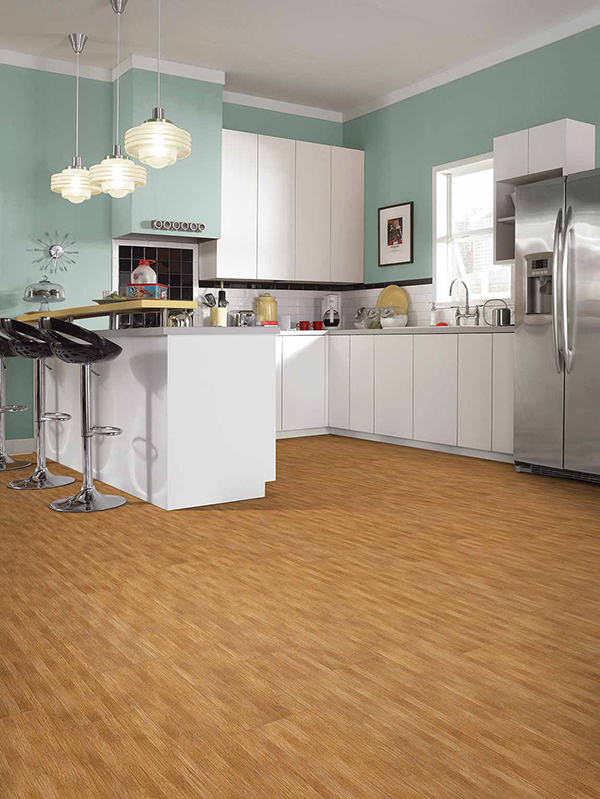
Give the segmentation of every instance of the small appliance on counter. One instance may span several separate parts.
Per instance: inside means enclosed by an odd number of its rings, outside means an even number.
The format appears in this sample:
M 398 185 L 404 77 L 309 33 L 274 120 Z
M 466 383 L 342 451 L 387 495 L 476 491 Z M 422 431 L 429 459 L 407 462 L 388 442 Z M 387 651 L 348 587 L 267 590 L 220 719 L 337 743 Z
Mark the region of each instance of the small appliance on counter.
M 142 299 L 167 299 L 167 286 L 157 283 L 157 275 L 150 265 L 156 261 L 148 259 L 140 259 L 136 268 L 131 273 L 131 283 L 127 284 L 127 298 Z
M 256 298 L 255 304 L 256 306 L 256 321 L 257 325 L 277 325 L 278 312 L 277 309 L 277 299 L 268 293 L 266 293 Z
M 337 294 L 327 294 L 322 299 L 322 319 L 324 327 L 339 327 L 341 319 L 341 295 Z
M 511 311 L 504 299 L 491 299 L 486 301 L 482 307 L 482 316 L 485 323 L 492 326 L 509 326 L 512 324 L 511 317 Z M 495 308 L 492 309 L 492 321 L 489 323 L 485 315 L 485 311 L 487 304 L 493 302 L 503 303 L 505 307 Z
M 23 299 L 25 302 L 36 303 L 40 302 L 39 312 L 50 311 L 49 304 L 63 302 L 65 299 L 65 291 L 63 286 L 57 283 L 52 283 L 46 275 L 37 282 L 29 285 L 25 288 Z
M 234 318 L 234 325 L 240 327 L 254 327 L 256 324 L 256 315 L 254 311 L 250 310 L 241 310 L 243 311 L 236 312 Z

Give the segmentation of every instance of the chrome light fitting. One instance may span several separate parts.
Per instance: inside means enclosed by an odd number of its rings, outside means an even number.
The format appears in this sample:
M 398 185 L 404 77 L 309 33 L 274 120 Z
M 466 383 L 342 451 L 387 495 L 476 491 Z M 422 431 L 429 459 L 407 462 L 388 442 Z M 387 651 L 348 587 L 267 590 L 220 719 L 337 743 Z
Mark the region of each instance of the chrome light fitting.
M 100 189 L 91 183 L 89 169 L 82 167 L 82 160 L 79 154 L 79 64 L 80 57 L 88 37 L 80 33 L 73 33 L 69 35 L 69 40 L 76 56 L 76 117 L 75 140 L 75 155 L 70 166 L 51 176 L 51 190 L 60 194 L 64 198 L 75 204 L 81 203 L 92 196 L 100 193 Z
M 157 105 L 153 110 L 152 117 L 139 126 L 129 129 L 125 134 L 125 150 L 127 154 L 139 159 L 144 164 L 157 169 L 163 168 L 189 156 L 191 152 L 191 136 L 189 132 L 176 126 L 169 120 L 165 118 L 164 110 L 161 106 L 161 73 L 160 69 L 161 53 L 161 0 L 158 0 L 158 37 L 157 60 Z
M 136 164 L 129 158 L 123 154 L 120 142 L 120 25 L 121 17 L 128 0 L 110 0 L 111 7 L 117 16 L 117 74 L 116 97 L 116 142 L 111 153 L 99 164 L 90 167 L 90 180 L 98 189 L 114 198 L 122 198 L 131 193 L 137 188 L 145 186 L 147 181 L 145 168 Z

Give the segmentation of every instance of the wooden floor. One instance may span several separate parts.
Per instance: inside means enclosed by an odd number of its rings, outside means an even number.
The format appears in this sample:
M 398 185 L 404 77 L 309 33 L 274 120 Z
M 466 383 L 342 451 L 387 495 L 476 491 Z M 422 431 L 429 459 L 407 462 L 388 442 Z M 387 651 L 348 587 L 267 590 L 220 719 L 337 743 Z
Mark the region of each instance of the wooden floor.
M 45 506 L 66 489 L 27 495 L 3 489 L 11 477 L 0 474 L 0 797 L 68 799 L 428 799 L 599 798 L 600 787 L 600 487 L 515 473 L 509 465 L 334 437 L 286 440 L 278 444 L 278 482 L 269 486 L 267 499 L 168 514 L 133 498 L 125 508 L 84 518 L 54 514 Z

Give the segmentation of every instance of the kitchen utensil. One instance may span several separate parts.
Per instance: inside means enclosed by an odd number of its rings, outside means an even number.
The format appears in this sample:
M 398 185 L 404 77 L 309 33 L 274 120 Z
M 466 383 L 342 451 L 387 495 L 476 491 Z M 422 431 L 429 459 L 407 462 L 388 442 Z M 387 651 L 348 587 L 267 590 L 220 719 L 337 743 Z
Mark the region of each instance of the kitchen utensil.
M 93 302 L 100 305 L 115 303 L 120 302 L 126 302 L 133 298 L 119 297 L 121 296 L 112 298 L 109 297 L 101 299 L 94 299 Z
M 277 321 L 277 300 L 270 293 L 266 293 L 256 298 L 255 304 L 256 306 L 256 319 L 258 323 L 265 321 Z
M 236 313 L 234 317 L 234 322 L 235 326 L 242 327 L 254 327 L 256 323 L 256 315 L 254 311 L 250 310 L 243 310 Z
M 319 320 L 315 320 L 312 324 L 313 330 L 323 330 L 323 321 Z
M 227 307 L 210 307 L 210 320 L 211 326 L 216 327 L 227 327 Z
M 181 310 L 174 313 L 169 316 L 167 324 L 170 327 L 189 327 L 192 325 L 193 315 L 193 310 Z
M 485 324 L 493 326 L 511 326 L 511 312 L 505 300 L 501 299 L 490 299 L 484 303 L 482 310 L 482 314 Z M 503 303 L 505 307 L 497 308 L 492 308 L 492 321 L 488 322 L 485 316 L 485 309 L 489 302 L 499 302 Z
M 407 326 L 408 318 L 407 314 L 401 312 L 401 309 L 393 306 L 391 306 L 381 309 L 380 317 L 381 327 L 393 327 L 398 328 Z
M 405 290 L 396 285 L 389 285 L 382 290 L 377 300 L 376 304 L 378 308 L 383 308 L 391 306 L 401 308 L 401 313 L 406 314 L 408 310 L 409 300 L 408 296 Z
M 223 308 L 227 307 L 229 303 L 226 299 L 226 293 L 224 289 L 220 289 L 218 293 L 218 306 L 219 308 Z
M 65 299 L 65 291 L 63 286 L 57 283 L 52 283 L 46 275 L 37 282 L 29 285 L 25 288 L 23 298 L 24 302 L 41 303 L 38 311 L 49 311 L 49 304 L 63 302 Z
M 300 321 L 299 324 L 299 329 L 303 331 L 308 331 L 310 328 L 310 322 L 308 321 Z
M 365 329 L 367 326 L 367 307 L 361 307 L 356 310 L 354 321 L 354 327 L 358 329 Z
M 212 293 L 208 293 L 204 295 L 204 302 L 207 306 L 212 308 L 216 306 L 217 302 L 213 294 Z
M 378 307 L 368 308 L 367 315 L 367 322 L 366 327 L 369 329 L 381 329 L 380 314 L 380 308 Z

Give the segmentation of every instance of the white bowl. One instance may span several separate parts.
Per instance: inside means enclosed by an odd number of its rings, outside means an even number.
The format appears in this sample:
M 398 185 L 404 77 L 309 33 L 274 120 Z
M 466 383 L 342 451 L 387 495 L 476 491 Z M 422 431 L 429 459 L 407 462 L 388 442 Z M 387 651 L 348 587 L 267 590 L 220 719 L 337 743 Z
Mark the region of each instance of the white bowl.
M 395 316 L 387 317 L 381 317 L 380 322 L 383 328 L 399 328 L 407 326 L 408 318 L 409 317 L 405 314 Z

